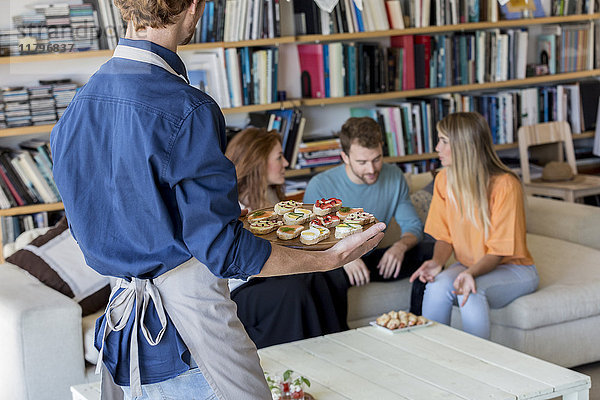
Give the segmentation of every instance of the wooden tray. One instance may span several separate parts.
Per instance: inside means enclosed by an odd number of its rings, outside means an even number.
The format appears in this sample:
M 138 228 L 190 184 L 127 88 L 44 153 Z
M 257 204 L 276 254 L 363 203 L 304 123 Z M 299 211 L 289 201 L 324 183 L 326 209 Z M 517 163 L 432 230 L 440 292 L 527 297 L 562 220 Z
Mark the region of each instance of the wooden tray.
M 342 239 L 335 239 L 335 227 L 332 228 L 329 228 L 330 232 L 330 236 L 314 245 L 306 245 L 300 242 L 300 236 L 290 240 L 282 240 L 277 237 L 276 231 L 274 231 L 265 235 L 254 235 L 263 238 L 271 242 L 271 243 L 287 247 L 300 249 L 317 251 L 329 249 L 331 247 Z M 297 208 L 303 208 L 312 211 L 314 204 L 304 204 Z M 245 228 L 249 230 L 249 224 L 246 216 L 241 218 Z M 375 221 L 363 226 L 363 231 L 367 229 L 378 222 L 375 218 Z M 273 207 L 254 210 L 251 212 L 260 211 L 274 211 Z M 309 228 L 309 221 L 304 224 L 305 229 Z M 278 215 L 278 219 L 283 221 L 283 217 Z

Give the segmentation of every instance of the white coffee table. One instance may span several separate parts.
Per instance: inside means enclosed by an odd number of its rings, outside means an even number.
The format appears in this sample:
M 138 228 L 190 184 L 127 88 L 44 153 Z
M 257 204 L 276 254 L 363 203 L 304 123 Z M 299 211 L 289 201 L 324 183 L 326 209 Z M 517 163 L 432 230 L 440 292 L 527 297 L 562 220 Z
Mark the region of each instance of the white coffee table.
M 409 399 L 435 400 L 532 399 L 550 399 L 561 396 L 566 400 L 588 400 L 592 380 L 587 376 L 462 332 L 440 324 L 433 325 L 412 331 L 391 334 L 374 327 L 368 327 L 261 349 L 259 353 L 263 369 L 272 373 L 279 373 L 289 368 L 309 378 L 312 384 L 308 391 L 318 400 L 354 399 L 360 400 Z
M 77 385 L 73 386 L 70 388 L 72 395 L 72 400 L 100 400 L 101 390 L 101 386 L 100 381 L 94 381 L 94 382 Z

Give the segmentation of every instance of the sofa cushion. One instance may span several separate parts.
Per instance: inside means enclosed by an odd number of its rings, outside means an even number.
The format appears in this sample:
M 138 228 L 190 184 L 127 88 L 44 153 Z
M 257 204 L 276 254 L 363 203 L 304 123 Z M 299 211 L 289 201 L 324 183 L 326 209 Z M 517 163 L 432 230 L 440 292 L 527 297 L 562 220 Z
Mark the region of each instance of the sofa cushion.
M 401 280 L 384 282 L 371 282 L 363 286 L 353 286 L 348 291 L 348 316 L 347 320 L 350 328 L 354 328 L 367 325 L 377 317 L 382 314 L 394 310 L 403 310 L 408 311 L 410 304 L 411 283 L 406 278 Z
M 37 237 L 31 243 L 7 258 L 7 261 L 22 268 L 46 285 L 75 300 L 80 304 L 83 316 L 91 314 L 102 308 L 107 304 L 110 293 L 109 280 L 87 266 L 83 254 L 70 233 L 66 219 L 63 218 L 60 222 L 43 235 Z
M 91 364 L 96 364 L 98 359 L 99 352 L 94 345 L 95 335 L 95 328 L 96 320 L 103 314 L 103 310 L 102 310 L 89 315 L 82 318 L 83 339 L 84 351 L 84 356 L 85 360 Z
M 528 233 L 527 238 L 529 249 L 537 266 L 540 277 L 540 284 L 537 291 L 517 299 L 504 308 L 491 311 L 491 319 L 493 324 L 524 329 L 532 329 L 579 319 L 600 315 L 600 251 L 595 249 L 553 238 Z

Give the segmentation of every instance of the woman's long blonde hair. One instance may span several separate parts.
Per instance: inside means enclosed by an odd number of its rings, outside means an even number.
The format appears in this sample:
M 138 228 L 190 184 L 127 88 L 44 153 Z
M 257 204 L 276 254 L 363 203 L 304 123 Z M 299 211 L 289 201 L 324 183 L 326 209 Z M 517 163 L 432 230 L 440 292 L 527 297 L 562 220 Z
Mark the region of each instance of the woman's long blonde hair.
M 267 179 L 267 168 L 269 155 L 277 143 L 281 143 L 281 138 L 278 132 L 274 130 L 268 131 L 264 128 L 256 128 L 252 127 L 244 130 L 236 135 L 228 144 L 225 155 L 228 159 L 234 163 L 236 169 L 239 199 L 241 203 L 253 210 L 271 206 L 268 202 L 267 197 L 267 192 L 269 185 Z M 280 200 L 284 200 L 284 192 L 283 185 L 271 185 Z
M 474 112 L 459 112 L 448 115 L 437 123 L 438 132 L 448 136 L 452 160 L 447 173 L 448 181 L 447 192 L 450 199 L 455 202 L 462 216 L 467 218 L 476 226 L 483 227 L 486 239 L 489 233 L 490 223 L 489 200 L 489 188 L 490 178 L 495 175 L 506 173 L 510 174 L 519 180 L 516 174 L 501 162 L 493 148 L 492 138 L 489 126 L 483 116 Z

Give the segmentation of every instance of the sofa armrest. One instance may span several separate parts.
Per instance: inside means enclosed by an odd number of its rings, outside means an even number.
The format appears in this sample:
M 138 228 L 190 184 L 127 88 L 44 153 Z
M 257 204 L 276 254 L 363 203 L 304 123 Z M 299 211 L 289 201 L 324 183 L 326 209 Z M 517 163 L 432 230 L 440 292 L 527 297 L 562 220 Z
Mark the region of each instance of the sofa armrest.
M 76 302 L 41 283 L 35 278 L 12 264 L 0 264 L 0 399 L 70 399 L 70 385 L 84 382 L 84 359 L 83 350 L 81 308 Z
M 527 218 L 527 232 L 531 233 L 560 239 L 590 247 L 600 250 L 600 212 L 600 208 L 574 203 L 530 196 L 527 196 L 526 200 Z

